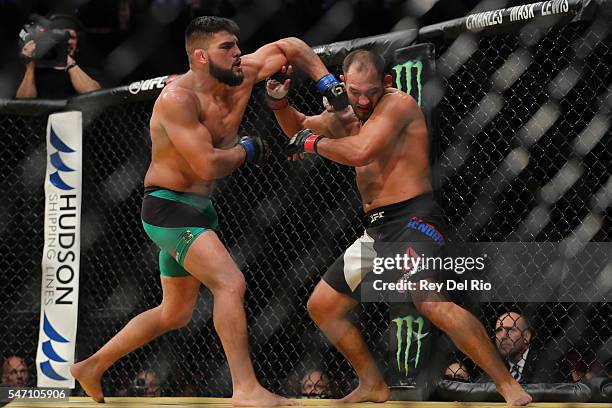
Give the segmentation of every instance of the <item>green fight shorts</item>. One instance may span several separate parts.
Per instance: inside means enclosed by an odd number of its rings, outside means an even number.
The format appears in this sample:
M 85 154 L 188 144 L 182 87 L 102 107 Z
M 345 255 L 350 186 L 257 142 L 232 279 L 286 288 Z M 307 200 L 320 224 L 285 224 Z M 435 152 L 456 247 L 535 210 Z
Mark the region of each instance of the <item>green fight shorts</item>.
M 189 276 L 189 272 L 184 269 L 183 264 L 186 255 L 190 247 L 197 237 L 207 230 L 215 231 L 218 227 L 218 219 L 217 214 L 209 197 L 191 193 L 178 192 L 158 187 L 146 187 L 143 200 L 141 215 L 142 223 L 147 234 L 160 249 L 159 258 L 159 268 L 162 276 L 178 277 Z

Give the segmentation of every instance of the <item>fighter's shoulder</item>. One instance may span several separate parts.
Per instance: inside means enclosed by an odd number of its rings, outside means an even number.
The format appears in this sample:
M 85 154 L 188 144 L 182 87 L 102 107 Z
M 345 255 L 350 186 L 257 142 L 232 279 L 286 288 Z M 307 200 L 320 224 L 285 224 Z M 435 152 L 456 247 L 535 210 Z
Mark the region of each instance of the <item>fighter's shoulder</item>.
M 418 103 L 411 95 L 404 92 L 396 88 L 389 87 L 385 89 L 385 93 L 381 99 L 381 102 L 385 101 L 385 105 L 387 105 L 395 110 L 399 110 L 414 109 L 418 108 Z
M 167 113 L 183 111 L 191 111 L 197 109 L 198 99 L 194 90 L 177 81 L 170 84 L 163 89 L 156 102 L 155 105 L 156 110 L 161 113 Z

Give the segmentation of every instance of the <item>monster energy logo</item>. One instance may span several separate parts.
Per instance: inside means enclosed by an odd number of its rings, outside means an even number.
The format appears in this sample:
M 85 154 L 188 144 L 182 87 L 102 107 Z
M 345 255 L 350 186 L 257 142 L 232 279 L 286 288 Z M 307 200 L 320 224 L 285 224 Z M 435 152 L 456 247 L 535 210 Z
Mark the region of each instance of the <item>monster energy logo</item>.
M 393 69 L 395 73 L 396 87 L 401 90 L 413 96 L 417 101 L 419 106 L 422 107 L 422 87 L 423 61 L 410 60 L 401 64 L 395 65 Z M 416 86 L 414 90 L 415 96 L 413 93 L 413 79 L 416 79 Z M 402 84 L 402 73 L 405 72 L 405 80 Z M 413 76 L 413 71 L 416 71 L 416 75 Z
M 409 357 L 413 336 L 414 329 L 413 327 L 416 323 L 417 329 L 416 335 L 417 347 L 414 368 L 416 369 L 419 363 L 422 343 L 422 339 L 428 334 L 423 335 L 424 319 L 422 316 L 415 318 L 411 315 L 399 317 L 392 320 L 396 325 L 396 332 L 397 346 L 396 357 L 399 372 L 405 371 L 405 374 L 408 375 L 409 369 Z M 404 328 L 404 323 L 406 323 L 405 337 L 403 336 Z M 404 337 L 406 344 L 404 350 Z M 403 360 L 402 357 L 402 349 L 403 353 Z

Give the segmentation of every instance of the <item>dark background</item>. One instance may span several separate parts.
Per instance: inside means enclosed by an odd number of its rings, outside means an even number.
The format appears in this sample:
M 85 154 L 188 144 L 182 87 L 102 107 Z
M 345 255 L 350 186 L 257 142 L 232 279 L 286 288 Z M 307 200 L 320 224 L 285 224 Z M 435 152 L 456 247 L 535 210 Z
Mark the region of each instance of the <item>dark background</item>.
M 84 30 L 79 39 L 79 49 L 76 60 L 105 87 L 122 85 L 137 80 L 185 71 L 187 67 L 183 44 L 183 32 L 188 22 L 194 17 L 202 15 L 216 15 L 235 19 L 241 27 L 240 44 L 243 53 L 249 53 L 265 43 L 289 36 L 297 36 L 312 46 L 417 27 L 463 16 L 475 8 L 490 9 L 529 2 L 516 0 L 504 1 L 451 0 L 382 0 L 318 0 L 308 1 L 286 0 L 52 0 L 0 0 L 0 47 L 3 57 L 0 61 L 0 98 L 13 98 L 23 73 L 23 67 L 19 62 L 17 40 L 19 31 L 33 13 L 49 16 L 54 13 L 66 13 L 74 15 L 82 22 Z

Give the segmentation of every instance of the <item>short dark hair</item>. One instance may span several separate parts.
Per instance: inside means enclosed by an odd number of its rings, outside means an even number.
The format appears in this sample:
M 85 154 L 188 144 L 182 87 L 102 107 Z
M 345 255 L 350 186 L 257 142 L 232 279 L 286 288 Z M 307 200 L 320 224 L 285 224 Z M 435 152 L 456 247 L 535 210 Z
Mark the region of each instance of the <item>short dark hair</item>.
M 355 50 L 349 53 L 344 59 L 342 68 L 345 75 L 353 64 L 358 64 L 356 68 L 359 71 L 367 70 L 369 66 L 374 67 L 381 81 L 384 79 L 386 64 L 381 55 L 371 50 L 359 49 L 360 50 Z
M 232 34 L 237 35 L 239 31 L 238 25 L 232 20 L 226 18 L 214 16 L 199 16 L 201 17 L 194 18 L 188 25 L 185 32 L 185 41 L 188 54 L 192 44 L 192 42 L 198 40 L 206 40 L 212 36 L 215 33 L 222 31 L 226 31 Z

